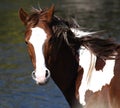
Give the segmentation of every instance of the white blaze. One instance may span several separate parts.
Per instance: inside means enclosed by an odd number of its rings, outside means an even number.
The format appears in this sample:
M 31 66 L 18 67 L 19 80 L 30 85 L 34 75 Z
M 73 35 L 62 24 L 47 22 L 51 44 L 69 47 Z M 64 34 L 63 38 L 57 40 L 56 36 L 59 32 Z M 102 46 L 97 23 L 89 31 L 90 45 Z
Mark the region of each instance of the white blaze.
M 86 104 L 85 101 L 85 92 L 88 90 L 90 90 L 94 92 L 101 90 L 102 86 L 103 86 L 110 83 L 111 80 L 114 75 L 114 71 L 113 73 L 114 68 L 115 60 L 106 60 L 106 64 L 103 69 L 104 70 L 96 71 L 95 66 L 95 64 L 92 71 L 92 73 L 91 78 L 88 84 L 87 78 L 88 78 L 87 76 L 91 61 L 91 56 L 91 53 L 85 48 L 83 49 L 81 49 L 79 53 L 80 61 L 79 60 L 79 65 L 81 65 L 83 67 L 84 71 L 82 80 L 79 90 L 80 99 L 80 103 L 84 105 Z M 94 56 L 93 58 L 95 61 L 96 63 L 95 55 L 93 55 L 92 56 Z
M 47 34 L 45 32 L 42 28 L 37 27 L 30 29 L 32 30 L 32 34 L 29 40 L 30 44 L 31 42 L 34 48 L 36 59 L 36 68 L 35 73 L 36 77 L 36 81 L 41 82 L 45 80 L 45 75 L 46 71 L 44 71 L 48 68 L 45 67 L 45 62 L 43 52 L 43 48 L 42 48 L 44 43 L 46 39 Z

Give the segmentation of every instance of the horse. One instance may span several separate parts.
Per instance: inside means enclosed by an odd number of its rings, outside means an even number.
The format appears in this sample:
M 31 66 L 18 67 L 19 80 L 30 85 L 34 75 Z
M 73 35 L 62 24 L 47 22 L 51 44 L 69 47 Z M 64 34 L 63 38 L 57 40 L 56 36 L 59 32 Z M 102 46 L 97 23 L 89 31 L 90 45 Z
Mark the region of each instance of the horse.
M 79 25 L 74 21 L 70 22 L 65 20 L 64 19 L 54 15 L 54 6 L 49 7 L 51 8 L 45 9 L 33 9 L 30 15 L 21 8 L 19 11 L 19 16 L 26 28 L 25 36 L 25 40 L 27 47 L 28 45 L 28 50 L 34 69 L 32 76 L 36 83 L 40 85 L 46 84 L 49 81 L 50 75 L 58 87 L 59 87 L 69 104 L 71 108 L 120 108 L 120 94 L 119 92 L 120 88 L 119 84 L 120 80 L 120 66 L 119 68 L 120 60 L 120 45 L 110 39 L 103 39 L 98 36 L 99 32 L 84 32 L 79 29 Z

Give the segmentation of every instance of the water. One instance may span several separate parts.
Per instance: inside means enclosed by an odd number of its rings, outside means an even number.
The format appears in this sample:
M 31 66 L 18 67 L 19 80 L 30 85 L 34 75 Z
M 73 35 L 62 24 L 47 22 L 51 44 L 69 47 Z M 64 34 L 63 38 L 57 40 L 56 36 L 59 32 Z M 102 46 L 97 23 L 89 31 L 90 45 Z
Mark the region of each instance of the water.
M 76 18 L 82 27 L 85 27 L 92 31 L 93 30 L 105 30 L 105 35 L 112 37 L 119 42 L 120 40 L 120 1 L 118 0 L 60 0 L 62 1 L 56 0 L 16 0 L 10 0 L 12 1 L 6 0 L 4 0 L 0 2 L 0 108 L 69 108 L 69 107 L 61 92 L 60 91 L 56 86 L 52 80 L 46 85 L 44 86 L 39 86 L 35 84 L 31 77 L 31 73 L 33 69 L 32 66 L 30 59 L 28 55 L 26 47 L 24 43 L 24 29 L 25 29 L 21 23 L 18 17 L 18 8 L 23 7 L 26 11 L 30 10 L 32 6 L 37 7 L 40 5 L 42 7 L 49 7 L 54 3 L 56 7 L 56 12 L 54 13 L 65 18 L 70 17 Z

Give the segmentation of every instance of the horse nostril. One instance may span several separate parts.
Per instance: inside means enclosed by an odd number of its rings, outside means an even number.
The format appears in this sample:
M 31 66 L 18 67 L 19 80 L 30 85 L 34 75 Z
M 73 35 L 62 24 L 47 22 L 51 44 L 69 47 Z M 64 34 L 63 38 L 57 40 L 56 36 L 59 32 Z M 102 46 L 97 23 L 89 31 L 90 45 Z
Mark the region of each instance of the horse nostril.
M 35 71 L 33 71 L 32 74 L 32 78 L 35 79 L 36 78 L 35 73 Z
M 50 74 L 49 70 L 46 70 L 46 72 L 45 77 L 48 78 L 49 78 Z
M 46 70 L 46 74 L 45 77 L 49 76 L 48 75 L 48 70 Z

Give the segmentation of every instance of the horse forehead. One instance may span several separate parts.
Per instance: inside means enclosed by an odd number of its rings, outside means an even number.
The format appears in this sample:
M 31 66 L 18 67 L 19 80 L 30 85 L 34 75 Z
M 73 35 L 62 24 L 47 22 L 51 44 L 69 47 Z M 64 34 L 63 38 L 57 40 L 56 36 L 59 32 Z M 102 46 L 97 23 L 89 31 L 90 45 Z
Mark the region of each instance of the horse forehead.
M 31 32 L 32 30 L 31 35 L 29 40 L 31 43 L 35 43 L 39 42 L 40 45 L 42 41 L 42 44 L 45 40 L 47 36 L 47 35 L 44 29 L 43 29 L 39 27 L 33 27 L 35 28 L 31 28 Z

